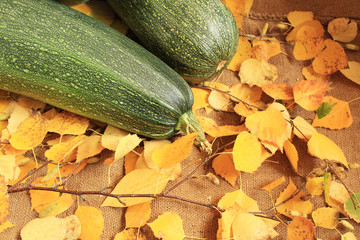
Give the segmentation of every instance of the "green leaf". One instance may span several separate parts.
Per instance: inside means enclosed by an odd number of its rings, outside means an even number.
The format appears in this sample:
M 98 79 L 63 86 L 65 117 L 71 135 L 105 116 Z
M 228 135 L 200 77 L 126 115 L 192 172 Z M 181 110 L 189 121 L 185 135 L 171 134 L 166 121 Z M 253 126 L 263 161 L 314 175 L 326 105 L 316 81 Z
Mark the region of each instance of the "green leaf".
M 328 202 L 328 192 L 329 192 L 328 190 L 329 184 L 328 184 L 330 180 L 330 176 L 331 176 L 329 172 L 325 172 L 324 177 L 324 194 L 326 202 Z
M 354 193 L 346 202 L 344 205 L 346 211 L 352 219 L 359 223 L 360 221 L 360 192 L 356 193 Z
M 330 104 L 327 102 L 323 102 L 320 107 L 316 110 L 316 112 L 318 119 L 320 119 L 324 117 L 329 114 L 332 109 L 336 104 L 337 103 L 331 104 Z

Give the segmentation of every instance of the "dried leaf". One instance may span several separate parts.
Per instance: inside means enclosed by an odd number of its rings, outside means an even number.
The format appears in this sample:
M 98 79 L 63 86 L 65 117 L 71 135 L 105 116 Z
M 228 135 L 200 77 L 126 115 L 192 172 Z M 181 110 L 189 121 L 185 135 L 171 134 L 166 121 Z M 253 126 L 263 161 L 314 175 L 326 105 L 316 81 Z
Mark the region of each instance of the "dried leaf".
M 353 232 L 348 232 L 344 234 L 342 234 L 341 239 L 342 240 L 357 240 L 357 239 Z
M 277 67 L 263 60 L 255 59 L 246 59 L 241 65 L 240 71 L 239 72 L 239 76 L 241 80 L 242 83 L 246 83 L 250 85 L 251 86 L 256 85 L 260 87 L 265 84 L 271 83 L 275 81 L 278 77 Z
M 328 31 L 331 35 L 334 40 L 346 43 L 353 41 L 356 37 L 358 29 L 357 24 L 355 21 L 350 20 L 347 18 L 337 18 L 329 22 L 328 27 Z
M 140 155 L 138 152 L 140 149 L 140 148 L 138 149 L 134 149 L 136 150 L 132 151 L 125 155 L 124 160 L 125 175 L 134 170 L 136 165 L 136 163 Z
M 314 16 L 313 12 L 307 11 L 292 11 L 288 13 L 287 18 L 291 24 L 291 25 L 295 27 L 305 22 L 313 20 Z
M 354 82 L 358 84 L 360 84 L 360 62 L 350 61 L 348 63 L 348 68 L 340 70 L 342 74 L 346 76 L 349 79 Z
M 314 225 L 311 220 L 308 219 L 304 217 L 295 217 L 291 223 L 287 226 L 287 240 L 311 240 L 315 239 L 315 235 L 316 231 Z
M 246 37 L 242 37 L 240 36 L 238 40 L 238 47 L 237 51 L 229 64 L 227 68 L 228 69 L 234 71 L 239 71 L 241 66 L 242 62 L 248 59 L 253 57 L 253 54 L 251 48 L 251 44 Z
M 306 186 L 307 192 L 312 195 L 317 196 L 323 195 L 322 194 L 324 190 L 324 177 L 313 177 L 315 178 L 311 178 L 307 179 Z
M 284 182 L 285 182 L 285 177 L 283 176 L 274 181 L 261 188 L 263 190 L 270 192 L 275 188 Z
M 120 138 L 120 140 L 116 149 L 115 154 L 115 161 L 116 161 L 122 158 L 136 147 L 142 142 L 142 139 L 137 136 L 139 135 L 135 134 L 129 134 L 124 137 Z
M 13 178 L 15 179 L 9 181 L 10 186 L 11 185 L 15 184 L 18 180 L 23 179 L 29 172 L 30 171 L 36 168 L 36 163 L 35 161 L 28 158 L 23 158 L 21 159 L 16 161 L 17 165 L 20 169 L 20 173 L 17 178 Z M 25 163 L 21 163 L 22 159 L 23 160 L 25 159 L 26 162 Z M 23 182 L 27 180 L 25 178 Z
M 104 148 L 101 143 L 101 139 L 103 138 L 99 135 L 92 135 L 90 136 L 78 146 L 78 149 L 76 158 L 76 162 L 80 162 L 80 161 L 85 159 L 96 155 L 100 153 Z
M 210 94 L 210 90 L 194 87 L 191 88 L 194 97 L 193 110 L 194 111 L 204 108 L 209 106 L 209 102 L 208 99 Z
M 251 106 L 241 102 L 237 104 L 236 104 L 234 108 L 234 111 L 239 115 L 245 117 L 247 117 L 259 111 L 259 109 L 263 109 L 265 106 L 266 105 L 262 102 L 252 103 Z
M 141 234 L 143 233 L 137 229 L 133 228 L 128 228 L 130 229 L 125 229 L 121 232 L 116 234 L 113 240 L 135 240 L 133 239 L 140 240 L 146 240 L 146 239 L 145 235 Z
M 239 29 L 243 29 L 242 24 L 243 18 L 248 15 L 253 3 L 253 0 L 240 0 L 242 1 L 236 0 L 222 0 L 225 5 L 227 6 L 234 16 L 238 27 Z
M 256 200 L 253 199 L 244 193 L 243 190 L 239 189 L 232 192 L 227 193 L 220 199 L 218 203 L 218 207 L 225 210 L 232 208 L 235 204 L 243 211 L 248 212 L 256 212 L 260 211 Z
M 325 136 L 317 132 L 313 132 L 312 136 L 308 142 L 308 151 L 311 155 L 324 160 L 326 160 L 324 159 L 342 164 L 348 168 L 348 164 L 345 156 L 343 152 L 338 145 L 331 140 Z
M 116 149 L 119 143 L 120 139 L 124 137 L 130 133 L 128 131 L 122 130 L 111 125 L 107 125 L 101 140 L 102 146 L 113 151 L 116 151 Z
M 350 197 L 346 202 L 345 201 L 344 208 L 348 215 L 358 223 L 360 223 L 360 193 L 355 193 L 351 195 L 351 199 Z
M 325 96 L 321 107 L 317 110 L 317 114 L 312 124 L 315 127 L 323 127 L 331 129 L 341 129 L 350 127 L 353 122 L 353 120 L 348 103 L 344 101 L 339 100 L 331 96 Z
M 104 227 L 104 220 L 102 212 L 98 209 L 94 207 L 88 206 L 79 206 L 75 212 L 75 215 L 79 220 L 81 224 L 81 232 L 80 239 L 93 240 L 101 239 L 101 235 L 103 231 Z
M 313 132 L 317 131 L 316 130 L 314 127 L 303 118 L 300 116 L 296 116 L 295 119 L 292 120 L 292 122 L 294 126 L 294 134 L 301 139 L 307 140 L 311 138 Z
M 315 226 L 321 227 L 329 229 L 335 229 L 337 226 L 339 222 L 338 219 L 339 215 L 339 211 L 333 208 L 329 207 L 320 207 L 322 208 L 318 208 L 312 212 L 312 218 L 315 224 Z
M 235 169 L 239 171 L 250 172 L 255 172 L 260 166 L 270 155 L 264 148 L 257 138 L 252 134 L 243 130 L 236 138 L 233 150 L 233 157 Z
M 231 100 L 235 101 L 236 102 L 240 102 L 240 100 L 249 103 L 260 101 L 260 100 L 262 96 L 262 88 L 261 88 L 257 86 L 251 86 L 251 88 L 248 84 L 244 83 L 235 83 L 237 84 L 233 84 L 230 88 L 230 94 L 232 95 Z
M 71 194 L 62 194 L 58 199 L 57 201 L 48 205 L 45 205 L 37 208 L 36 211 L 39 212 L 39 217 L 50 216 L 56 216 L 62 213 L 68 209 L 73 205 L 74 201 Z
M 164 145 L 159 149 L 157 149 L 153 152 L 151 157 L 155 163 L 156 163 L 159 168 L 169 168 L 179 163 L 187 158 L 190 154 L 192 150 L 194 141 L 197 136 L 200 132 L 193 132 L 195 133 L 188 134 L 174 141 L 173 143 Z
M 152 157 L 153 152 L 157 149 L 159 149 L 163 147 L 164 145 L 171 144 L 171 141 L 166 139 L 158 139 L 160 140 L 155 140 L 145 141 L 144 144 L 144 152 L 143 157 L 146 164 L 148 168 L 153 169 L 159 171 L 160 168 L 159 167 L 154 161 Z
M 229 92 L 230 88 L 226 85 L 219 83 L 218 83 L 213 82 L 209 83 L 209 86 L 219 90 L 213 90 L 211 91 L 209 96 L 208 99 L 209 104 L 214 108 L 218 110 L 227 111 L 231 110 L 230 109 L 230 98 L 229 94 L 224 93 L 227 92 Z M 220 90 L 222 91 L 217 91 Z
M 262 90 L 268 95 L 276 100 L 291 100 L 294 98 L 293 94 L 293 90 L 291 86 L 289 84 L 285 83 L 274 83 L 272 84 L 266 84 L 262 86 Z
M 55 132 L 60 134 L 61 135 L 69 134 L 76 135 L 84 134 L 89 124 L 89 120 L 86 118 L 66 111 L 62 111 L 49 121 L 49 126 L 48 131 L 51 132 Z
M 323 75 L 315 72 L 313 68 L 312 64 L 310 64 L 302 69 L 302 73 L 305 78 L 305 79 L 310 80 L 314 80 L 323 81 L 327 82 L 329 79 L 329 75 Z
M 157 194 L 161 192 L 166 186 L 169 180 L 169 176 L 156 172 L 158 171 L 146 168 L 144 169 L 137 169 L 132 171 L 123 177 L 113 190 L 111 193 L 114 194 Z M 125 203 L 127 207 L 128 206 L 134 205 L 150 201 L 152 200 L 152 198 L 146 197 L 138 197 L 136 198 L 121 198 L 121 201 Z M 115 198 L 107 197 L 101 206 L 126 207 L 122 204 Z
M 344 205 L 346 202 L 350 197 L 350 196 L 347 190 L 344 185 L 335 181 L 330 181 L 330 180 L 324 185 L 325 189 L 324 188 L 326 197 L 327 195 L 326 201 L 330 206 L 338 210 L 345 215 L 348 215 L 344 208 Z
M 152 230 L 155 236 L 158 238 L 169 240 L 180 240 L 186 238 L 183 228 L 182 224 L 182 220 L 176 212 L 172 211 L 170 212 L 166 212 L 161 215 L 155 220 L 153 222 L 149 223 L 148 224 Z
M 16 161 L 16 159 L 14 155 L 0 155 L 0 177 L 1 175 L 4 177 L 4 181 L 7 183 L 12 180 L 17 179 L 20 174 L 20 169 L 17 164 Z
M 127 228 L 139 228 L 144 225 L 146 224 L 150 217 L 151 213 L 151 202 L 144 202 L 146 203 L 141 203 L 136 205 L 130 206 L 126 209 L 125 217 L 126 227 Z
M 328 89 L 328 85 L 327 82 L 315 80 L 302 80 L 295 83 L 293 88 L 294 94 L 294 98 L 296 103 L 306 110 L 310 111 L 314 111 L 319 108 L 322 103 L 325 94 Z
M 298 164 L 299 158 L 298 153 L 294 144 L 291 143 L 290 140 L 288 140 L 284 143 L 284 147 L 285 153 L 294 170 L 294 171 L 298 173 Z
M 12 115 L 10 117 L 8 120 L 8 124 L 7 128 L 9 132 L 10 135 L 14 133 L 17 129 L 21 122 L 22 122 L 26 119 L 31 115 L 31 113 L 30 109 L 25 108 L 14 102 L 11 102 L 4 111 L 4 113 L 8 113 Z
M 50 239 L 55 240 L 61 240 L 65 239 L 70 240 L 77 240 L 80 236 L 80 232 L 82 231 L 80 223 L 78 218 L 74 215 L 71 215 L 65 218 L 59 218 L 52 216 L 41 218 L 36 218 L 27 223 L 22 229 L 20 234 L 22 240 Z
M 0 225 L 0 233 L 1 233 L 6 230 L 6 229 L 11 228 L 17 225 L 12 224 L 10 221 L 6 221 L 6 222 Z
M 328 75 L 336 72 L 339 70 L 346 68 L 348 65 L 347 57 L 345 52 L 343 48 L 339 43 L 334 41 L 330 39 L 326 39 L 324 43 L 325 44 L 325 48 L 322 52 L 317 55 L 312 63 L 312 64 L 314 71 L 320 74 L 324 75 Z
M 280 45 L 280 42 L 275 38 L 265 38 L 261 39 L 256 39 L 252 40 L 252 46 L 253 44 L 252 51 L 257 59 L 261 59 L 266 61 L 270 59 L 270 58 L 279 54 L 282 53 Z
M 9 201 L 9 196 L 7 192 L 7 185 L 5 179 L 6 178 L 2 175 L 0 175 L 0 215 L 0 225 L 4 224 L 7 220 L 7 218 L 9 214 L 9 210 L 10 206 Z
M 226 150 L 221 154 L 214 158 L 212 162 L 212 166 L 215 171 L 215 173 L 221 176 L 222 177 L 233 186 L 235 186 L 236 181 L 240 175 L 239 171 L 235 169 L 233 158 L 231 154 L 232 150 Z
M 215 138 L 226 136 L 229 136 L 236 135 L 245 130 L 246 130 L 245 126 L 243 124 L 238 126 L 232 125 L 228 125 L 218 126 L 216 122 L 212 119 L 207 117 L 199 116 L 195 117 L 199 122 L 204 132 Z

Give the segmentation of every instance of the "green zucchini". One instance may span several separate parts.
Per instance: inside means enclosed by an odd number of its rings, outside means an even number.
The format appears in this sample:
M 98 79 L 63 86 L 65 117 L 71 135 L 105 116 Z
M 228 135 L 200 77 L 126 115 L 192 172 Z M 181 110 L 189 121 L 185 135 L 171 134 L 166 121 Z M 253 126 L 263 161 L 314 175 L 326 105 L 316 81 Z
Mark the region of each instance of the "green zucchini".
M 199 83 L 211 79 L 220 74 L 223 69 L 227 66 L 237 50 L 239 33 L 236 22 L 232 14 L 220 0 L 111 0 L 107 0 L 120 17 L 136 35 L 145 47 L 156 55 L 180 74 L 185 79 L 191 83 Z
M 188 84 L 172 69 L 144 48 L 117 31 L 94 19 L 55 1 L 49 0 L 0 0 L 0 89 L 6 90 L 34 98 L 63 109 L 93 119 L 98 120 L 143 136 L 154 138 L 168 138 L 180 130 L 186 133 L 197 131 L 202 132 L 198 136 L 198 142 L 207 145 L 206 140 L 199 124 L 195 119 L 192 112 L 193 96 Z

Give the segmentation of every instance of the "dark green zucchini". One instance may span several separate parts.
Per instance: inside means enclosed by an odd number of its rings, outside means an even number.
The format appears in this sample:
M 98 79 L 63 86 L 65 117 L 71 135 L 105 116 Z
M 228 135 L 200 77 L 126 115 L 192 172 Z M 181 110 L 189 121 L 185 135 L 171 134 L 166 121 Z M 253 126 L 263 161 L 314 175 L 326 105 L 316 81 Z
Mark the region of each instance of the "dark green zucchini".
M 232 14 L 220 0 L 106 0 L 113 8 L 140 40 L 145 47 L 156 55 L 181 75 L 190 83 L 197 83 L 208 80 L 218 75 L 227 66 L 237 50 L 239 34 L 235 19 Z
M 104 122 L 140 135 L 152 138 L 168 138 L 179 130 L 185 132 L 202 130 L 199 124 L 195 119 L 192 112 L 193 97 L 191 90 L 185 81 L 172 69 L 148 51 L 122 34 L 98 21 L 55 1 L 49 0 L 0 0 L 0 88 L 34 98 L 55 106 L 86 117 Z M 206 142 L 203 132 L 198 137 L 198 142 Z

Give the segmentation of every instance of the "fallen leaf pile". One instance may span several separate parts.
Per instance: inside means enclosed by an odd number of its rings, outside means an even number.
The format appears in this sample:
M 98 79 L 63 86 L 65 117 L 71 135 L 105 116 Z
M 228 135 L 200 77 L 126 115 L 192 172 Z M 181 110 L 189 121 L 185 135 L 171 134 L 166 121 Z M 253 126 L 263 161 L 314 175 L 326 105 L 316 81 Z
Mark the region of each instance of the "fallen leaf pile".
M 229 184 L 236 190 L 224 194 L 220 200 L 212 205 L 219 213 L 217 239 L 268 239 L 280 236 L 276 229 L 279 224 L 286 224 L 287 239 L 315 239 L 317 228 L 337 229 L 340 225 L 352 230 L 352 223 L 339 218 L 343 216 L 350 220 L 360 223 L 360 192 L 350 192 L 331 169 L 349 170 L 351 166 L 342 150 L 335 141 L 318 132 L 317 128 L 336 130 L 349 128 L 354 121 L 348 103 L 327 94 L 331 86 L 329 76 L 339 71 L 353 82 L 360 84 L 360 63 L 348 60 L 343 43 L 352 43 L 357 33 L 357 23 L 342 17 L 329 22 L 327 31 L 311 12 L 289 12 L 285 41 L 291 44 L 293 57 L 297 61 L 311 60 L 311 64 L 301 69 L 304 79 L 292 84 L 277 82 L 278 76 L 277 66 L 270 63 L 273 57 L 283 53 L 280 40 L 273 37 L 246 35 L 239 37 L 239 49 L 228 68 L 237 74 L 239 81 L 231 86 L 213 80 L 192 88 L 194 99 L 193 112 L 203 128 L 208 140 L 215 143 L 231 138 L 231 142 L 214 150 L 213 155 L 207 156 L 212 168 L 204 179 L 219 184 L 218 176 Z M 0 133 L 1 141 L 0 164 L 0 233 L 16 225 L 7 220 L 10 213 L 9 194 L 21 186 L 28 186 L 31 211 L 35 211 L 38 217 L 21 227 L 21 239 L 101 239 L 105 227 L 104 208 L 124 208 L 125 229 L 119 229 L 113 239 L 146 239 L 142 228 L 151 229 L 153 236 L 163 239 L 197 238 L 201 236 L 188 236 L 184 229 L 181 214 L 175 211 L 167 211 L 152 218 L 152 203 L 158 196 L 167 197 L 164 191 L 168 185 L 183 176 L 183 163 L 192 153 L 197 132 L 169 140 L 150 140 L 109 125 L 101 124 L 75 114 L 60 110 L 33 99 L 0 91 Z M 266 216 L 266 209 L 260 209 L 257 201 L 245 193 L 239 181 L 241 173 L 251 174 L 257 171 L 277 153 L 286 156 L 295 173 L 300 175 L 299 164 L 302 160 L 294 140 L 301 140 L 307 148 L 308 155 L 324 161 L 327 168 L 314 170 L 307 177 L 302 189 L 290 178 L 283 176 L 258 189 L 269 198 L 273 207 L 273 216 Z M 66 183 L 76 175 L 86 170 L 89 164 L 102 164 L 110 170 L 113 163 L 124 161 L 124 176 L 105 193 L 99 190 L 98 194 L 106 197 L 99 208 L 79 201 L 83 197 L 69 190 Z M 72 7 L 101 21 L 125 34 L 127 28 L 104 1 L 92 0 Z M 235 17 L 238 25 L 242 30 L 242 21 L 248 14 L 252 5 L 252 0 L 237 1 L 223 0 Z M 221 124 L 213 115 L 217 112 L 231 114 L 239 118 L 238 124 Z M 300 116 L 291 116 L 296 106 L 313 113 L 314 117 L 311 123 Z M 328 206 L 316 207 L 310 199 L 321 196 Z M 350 231 L 341 235 L 345 239 L 356 239 Z M 74 212 L 66 217 L 58 216 L 73 208 Z M 47 170 L 42 176 L 32 177 L 41 169 Z M 326 37 L 327 32 L 332 38 Z

